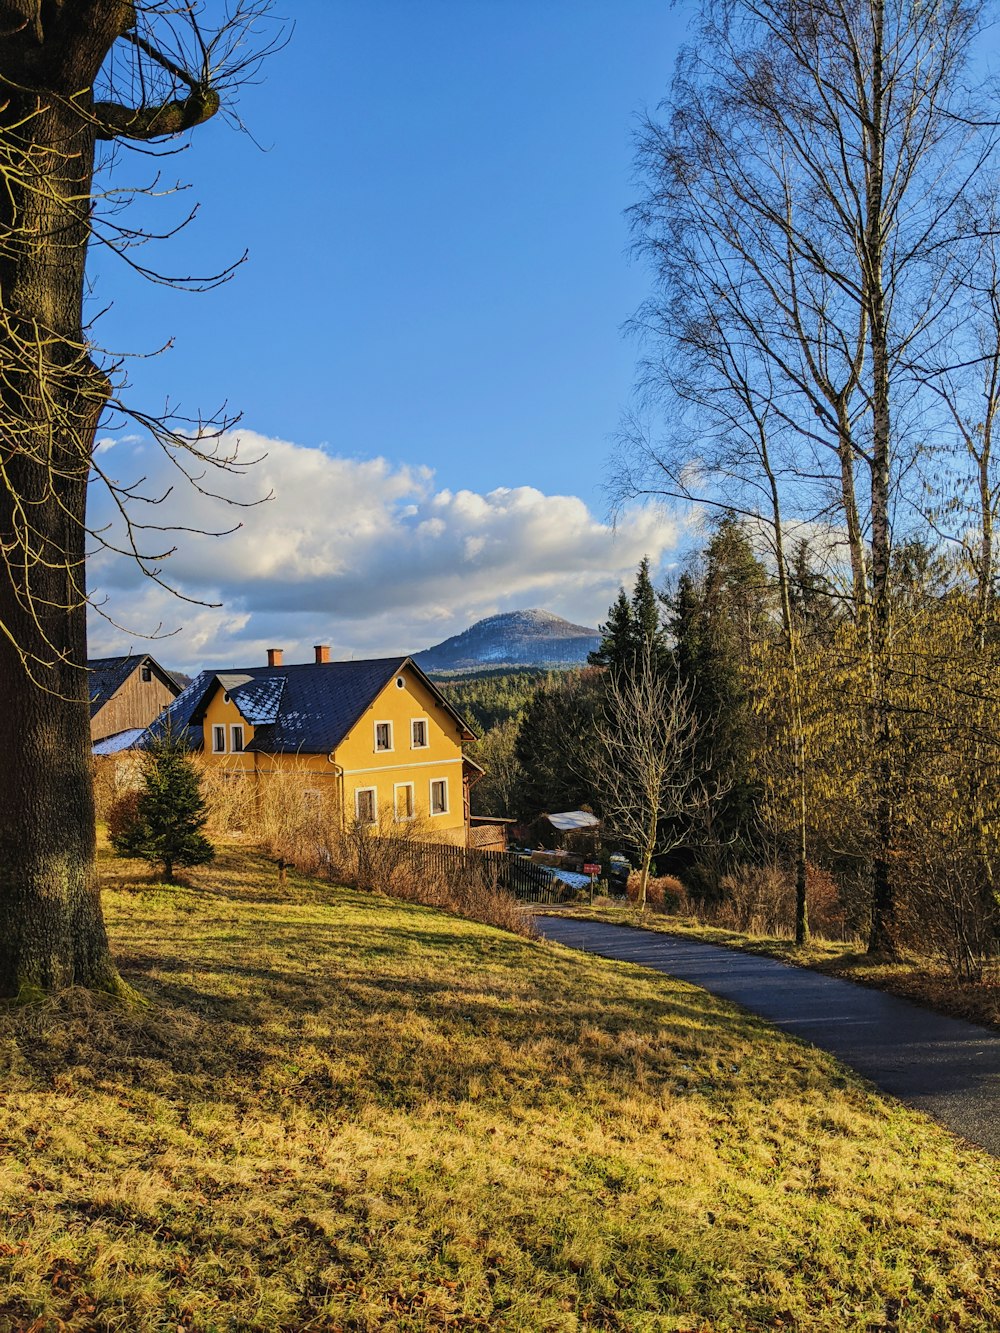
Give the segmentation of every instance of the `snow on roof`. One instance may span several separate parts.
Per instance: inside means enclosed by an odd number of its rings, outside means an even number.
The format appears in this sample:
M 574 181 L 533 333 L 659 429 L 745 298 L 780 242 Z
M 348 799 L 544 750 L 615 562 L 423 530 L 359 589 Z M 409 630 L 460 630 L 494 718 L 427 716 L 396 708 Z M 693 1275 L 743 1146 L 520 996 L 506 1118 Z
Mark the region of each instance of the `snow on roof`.
M 93 744 L 93 754 L 98 757 L 120 753 L 135 747 L 138 740 L 145 735 L 146 728 L 140 728 L 127 730 L 105 738 Z
M 564 832 L 578 830 L 595 828 L 600 824 L 600 820 L 591 813 L 581 810 L 576 810 L 562 813 L 546 815 L 547 820 L 557 829 Z
M 284 677 L 265 677 L 261 679 L 246 678 L 237 685 L 228 687 L 228 692 L 244 718 L 254 726 L 274 723 L 277 719 L 286 681 Z M 226 678 L 220 676 L 219 680 L 224 682 Z

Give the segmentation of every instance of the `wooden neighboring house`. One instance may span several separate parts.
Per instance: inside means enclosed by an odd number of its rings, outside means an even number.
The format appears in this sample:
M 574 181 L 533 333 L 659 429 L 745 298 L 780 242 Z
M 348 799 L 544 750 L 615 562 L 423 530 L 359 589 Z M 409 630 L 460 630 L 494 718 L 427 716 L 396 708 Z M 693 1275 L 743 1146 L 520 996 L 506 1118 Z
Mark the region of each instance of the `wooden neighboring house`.
M 153 730 L 169 725 L 174 734 L 186 734 L 192 747 L 202 751 L 205 765 L 221 767 L 230 775 L 265 783 L 275 773 L 298 774 L 306 791 L 330 799 L 344 824 L 356 820 L 375 826 L 391 821 L 425 820 L 430 839 L 464 845 L 469 843 L 469 789 L 484 771 L 462 753 L 462 746 L 476 737 L 439 689 L 408 656 L 354 661 L 330 661 L 328 647 L 320 645 L 312 663 L 283 665 L 281 649 L 269 649 L 267 666 L 203 671 L 174 703 Z
M 88 660 L 92 743 L 103 743 L 103 753 L 113 753 L 115 739 L 124 739 L 127 733 L 145 731 L 181 693 L 182 686 L 147 653 Z

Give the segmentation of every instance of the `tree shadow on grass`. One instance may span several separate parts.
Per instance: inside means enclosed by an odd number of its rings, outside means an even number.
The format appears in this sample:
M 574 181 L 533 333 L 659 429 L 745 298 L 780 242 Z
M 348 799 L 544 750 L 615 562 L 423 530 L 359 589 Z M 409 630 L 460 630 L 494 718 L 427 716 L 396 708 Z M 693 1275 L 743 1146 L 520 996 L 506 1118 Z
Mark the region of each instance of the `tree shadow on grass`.
M 148 1009 L 125 1011 L 72 992 L 35 1012 L 0 1016 L 0 1076 L 7 1027 L 23 1085 L 46 1088 L 65 1070 L 85 1070 L 94 1082 L 155 1093 L 174 1101 L 208 1099 L 243 1105 L 256 1096 L 322 1109 L 368 1103 L 409 1107 L 427 1099 L 451 1106 L 474 1098 L 536 1105 L 558 1086 L 559 1095 L 586 1099 L 599 1084 L 626 1094 L 637 1082 L 677 1093 L 692 1093 L 700 1083 L 691 1071 L 707 1061 L 742 1064 L 749 1043 L 768 1034 L 765 1025 L 682 983 L 637 972 L 628 965 L 562 951 L 419 907 L 305 881 L 272 901 L 256 887 L 230 886 L 227 877 L 251 873 L 242 855 L 193 896 L 185 889 L 180 911 L 161 904 L 150 918 L 126 906 L 112 934 L 123 976 L 148 1000 Z M 243 909 L 213 918 L 212 900 Z
M 163 1077 L 178 1087 L 187 1078 L 194 1092 L 204 1079 L 253 1076 L 259 1085 L 321 1109 L 369 1101 L 408 1107 L 428 1097 L 447 1104 L 466 1101 L 475 1087 L 477 1099 L 526 1097 L 534 1105 L 557 1079 L 581 1096 L 593 1081 L 621 1088 L 638 1075 L 676 1093 L 694 1089 L 690 1070 L 703 1059 L 743 1061 L 750 1027 L 763 1034 L 765 1027 L 669 978 L 628 978 L 620 965 L 593 960 L 548 960 L 544 987 L 528 964 L 538 954 L 516 941 L 498 946 L 483 976 L 483 950 L 441 929 L 391 927 L 395 945 L 375 945 L 362 927 L 345 928 L 308 972 L 210 957 L 200 959 L 196 977 L 185 959 L 151 953 L 131 959 L 125 974 L 152 1001 L 152 1028 L 161 1017 L 168 1025 L 169 1039 L 156 1042 Z M 425 975 L 391 975 L 368 966 L 373 958 L 398 961 L 405 946 L 431 952 L 438 965 Z M 285 930 L 271 945 L 285 953 L 316 946 L 313 932 Z

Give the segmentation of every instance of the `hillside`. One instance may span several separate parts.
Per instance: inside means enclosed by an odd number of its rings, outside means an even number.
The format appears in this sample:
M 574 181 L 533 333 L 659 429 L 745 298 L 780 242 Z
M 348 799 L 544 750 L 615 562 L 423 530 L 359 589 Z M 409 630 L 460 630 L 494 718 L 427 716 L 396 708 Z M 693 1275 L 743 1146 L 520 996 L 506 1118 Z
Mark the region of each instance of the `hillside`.
M 105 861 L 105 897 L 113 948 L 124 975 L 150 1002 L 134 1012 L 76 990 L 40 1005 L 0 1009 L 0 1330 L 128 1330 L 132 1333 L 305 1330 L 711 1330 L 716 1333 L 783 1328 L 808 1332 L 1000 1328 L 998 1164 L 850 1075 L 829 1058 L 687 984 L 389 899 L 333 887 L 292 872 L 285 888 L 265 858 L 230 849 L 183 887 L 167 890 L 127 863 Z
M 574 624 L 545 610 L 532 609 L 497 614 L 479 621 L 463 632 L 414 655 L 416 662 L 426 671 L 469 670 L 489 666 L 579 666 L 586 662 L 587 654 L 598 646 L 600 633 L 595 629 Z

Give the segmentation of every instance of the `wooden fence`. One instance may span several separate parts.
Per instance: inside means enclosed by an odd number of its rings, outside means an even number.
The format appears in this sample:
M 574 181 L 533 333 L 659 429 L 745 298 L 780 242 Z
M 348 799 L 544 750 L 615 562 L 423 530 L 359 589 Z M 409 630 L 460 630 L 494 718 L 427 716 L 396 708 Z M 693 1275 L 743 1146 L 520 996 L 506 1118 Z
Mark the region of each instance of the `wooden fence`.
M 405 860 L 420 872 L 441 874 L 446 877 L 472 873 L 478 875 L 484 884 L 505 890 L 521 901 L 544 904 L 558 900 L 558 892 L 553 883 L 551 870 L 513 853 L 433 843 L 394 843 L 391 854 Z

